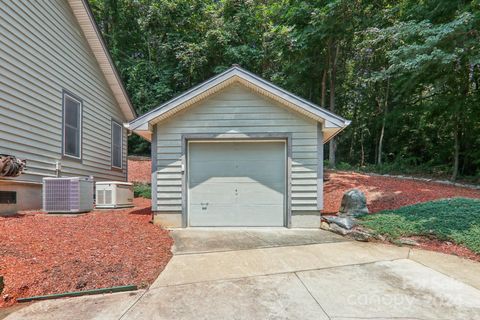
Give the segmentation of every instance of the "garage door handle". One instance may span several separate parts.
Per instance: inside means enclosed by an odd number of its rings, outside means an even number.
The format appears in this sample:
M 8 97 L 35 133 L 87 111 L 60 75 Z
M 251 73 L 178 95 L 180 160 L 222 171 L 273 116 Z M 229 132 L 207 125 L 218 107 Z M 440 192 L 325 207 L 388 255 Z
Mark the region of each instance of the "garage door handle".
M 204 203 L 201 203 L 202 210 L 207 210 L 208 202 Z

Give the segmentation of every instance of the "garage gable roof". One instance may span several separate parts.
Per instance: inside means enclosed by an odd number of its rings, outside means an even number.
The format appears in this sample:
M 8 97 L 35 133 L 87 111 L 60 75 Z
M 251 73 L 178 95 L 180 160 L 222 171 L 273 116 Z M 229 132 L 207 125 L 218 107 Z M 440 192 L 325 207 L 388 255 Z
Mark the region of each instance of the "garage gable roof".
M 161 105 L 155 109 L 145 114 L 125 125 L 129 129 L 150 141 L 151 134 L 153 125 L 171 116 L 179 111 L 196 103 L 232 84 L 238 82 L 255 91 L 315 120 L 323 123 L 323 128 L 334 132 L 330 135 L 335 135 L 349 125 L 349 121 L 333 113 L 310 102 L 283 89 L 236 65 L 233 67 L 219 74 Z
M 121 79 L 111 58 L 107 48 L 100 33 L 89 6 L 86 0 L 67 0 L 77 21 L 99 65 L 100 69 L 104 75 L 107 82 L 112 91 L 116 101 L 125 117 L 129 122 L 136 118 L 136 113 L 132 105 Z

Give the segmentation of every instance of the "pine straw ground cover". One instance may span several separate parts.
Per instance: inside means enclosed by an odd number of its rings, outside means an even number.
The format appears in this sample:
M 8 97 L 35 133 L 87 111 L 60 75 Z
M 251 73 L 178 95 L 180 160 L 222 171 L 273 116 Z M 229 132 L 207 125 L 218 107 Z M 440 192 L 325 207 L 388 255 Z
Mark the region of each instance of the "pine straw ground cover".
M 0 217 L 0 275 L 5 276 L 5 287 L 0 302 L 0 306 L 6 306 L 15 303 L 15 298 L 126 285 L 136 285 L 142 288 L 153 282 L 164 268 L 172 256 L 170 249 L 173 243 L 167 231 L 151 224 L 150 200 L 136 198 L 134 208 L 119 210 L 94 211 L 90 213 L 74 216 L 50 215 L 30 212 L 12 217 Z

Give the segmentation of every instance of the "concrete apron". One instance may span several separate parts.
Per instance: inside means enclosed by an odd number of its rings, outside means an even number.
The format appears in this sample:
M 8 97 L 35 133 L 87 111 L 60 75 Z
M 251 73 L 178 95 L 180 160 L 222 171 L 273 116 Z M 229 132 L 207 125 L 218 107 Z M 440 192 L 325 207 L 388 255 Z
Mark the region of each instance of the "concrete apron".
M 387 245 L 353 242 L 339 242 L 296 246 L 195 254 L 175 255 L 154 284 L 146 291 L 140 291 L 134 294 L 118 294 L 40 302 L 27 307 L 11 315 L 6 319 L 254 319 L 389 319 L 397 317 L 409 319 L 480 319 L 480 291 L 473 286 L 462 282 L 480 278 L 478 264 L 455 257 L 432 253 L 432 258 L 420 251 Z M 410 260 L 416 257 L 421 263 Z
M 317 229 L 297 229 L 275 228 L 190 228 L 186 229 L 178 229 L 172 230 L 170 234 L 174 241 L 172 252 L 176 255 L 183 254 L 200 253 L 243 250 L 276 247 L 295 246 L 313 244 L 339 242 L 347 241 L 347 239 L 334 233 Z

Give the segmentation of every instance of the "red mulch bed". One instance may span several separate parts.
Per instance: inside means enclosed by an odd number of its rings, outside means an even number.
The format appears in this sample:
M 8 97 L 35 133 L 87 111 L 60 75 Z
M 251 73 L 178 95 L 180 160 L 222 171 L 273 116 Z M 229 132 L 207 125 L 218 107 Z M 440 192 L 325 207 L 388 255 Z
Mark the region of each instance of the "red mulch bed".
M 453 243 L 448 241 L 442 241 L 435 239 L 431 239 L 424 237 L 412 237 L 410 238 L 418 242 L 418 246 L 416 247 L 421 249 L 446 253 L 466 258 L 480 262 L 480 255 L 474 252 L 469 249 L 459 245 Z
M 352 188 L 357 188 L 361 190 L 366 194 L 367 200 L 367 205 L 371 213 L 375 213 L 384 210 L 395 209 L 412 204 L 445 198 L 458 197 L 480 198 L 480 190 L 447 185 L 439 183 L 414 180 L 408 180 L 390 177 L 372 176 L 364 174 L 349 172 L 328 172 L 329 180 L 324 183 L 324 192 L 325 214 L 334 214 L 338 212 L 342 197 L 344 192 Z M 462 246 L 452 243 L 424 237 L 411 237 L 419 243 L 418 248 L 451 254 L 478 261 L 480 261 L 480 256 L 472 251 Z
M 120 210 L 94 211 L 90 213 L 76 216 L 49 215 L 29 212 L 12 217 L 0 217 L 0 274 L 5 276 L 5 288 L 0 303 L 0 307 L 14 304 L 15 298 L 126 285 L 136 285 L 142 288 L 153 282 L 164 268 L 172 256 L 171 249 L 173 242 L 167 231 L 150 223 L 151 217 L 150 200 L 138 198 L 134 202 L 137 207 Z
M 389 177 L 373 176 L 351 172 L 344 172 L 337 171 L 333 172 L 326 172 L 330 179 L 324 183 L 324 214 L 333 214 L 338 212 L 343 194 L 346 191 L 352 188 L 360 188 L 366 195 L 370 212 L 374 213 L 386 209 L 395 209 L 404 206 L 413 204 L 442 198 L 457 197 L 467 197 L 480 198 L 480 190 L 476 190 L 452 186 L 431 182 L 424 182 L 416 180 L 408 180 Z M 128 181 L 135 182 L 150 183 L 151 175 L 151 162 L 143 160 L 128 160 Z
M 151 183 L 151 160 L 128 160 L 128 182 L 147 183 Z
M 367 205 L 371 213 L 375 213 L 383 210 L 396 209 L 405 206 L 428 201 L 445 198 L 458 197 L 480 198 L 480 190 L 452 186 L 438 183 L 413 180 L 408 180 L 390 177 L 372 176 L 365 174 L 350 172 L 334 172 L 328 172 L 329 180 L 324 183 L 324 214 L 333 214 L 338 213 L 343 193 L 352 188 L 357 188 L 361 190 L 366 194 L 367 200 Z
M 0 219 L 0 272 L 5 278 L 5 287 L 3 295 L 8 295 L 9 299 L 0 299 L 0 307 L 14 304 L 15 298 L 132 284 L 143 287 L 153 282 L 166 265 L 172 255 L 170 251 L 173 242 L 166 231 L 149 223 L 151 218 L 150 199 L 135 199 L 136 207 L 132 209 L 99 211 L 73 217 L 49 215 L 31 212 L 13 217 Z M 467 197 L 480 198 L 480 191 L 435 183 L 375 176 L 349 172 L 329 172 L 330 180 L 325 183 L 325 213 L 337 213 L 343 193 L 347 190 L 355 187 L 365 192 L 367 196 L 368 207 L 372 213 L 387 209 L 394 209 L 407 205 L 448 197 Z M 480 261 L 480 257 L 467 249 L 457 245 L 432 239 L 417 238 L 421 248 L 453 254 Z M 136 160 L 129 160 L 129 181 L 150 183 L 150 161 Z

